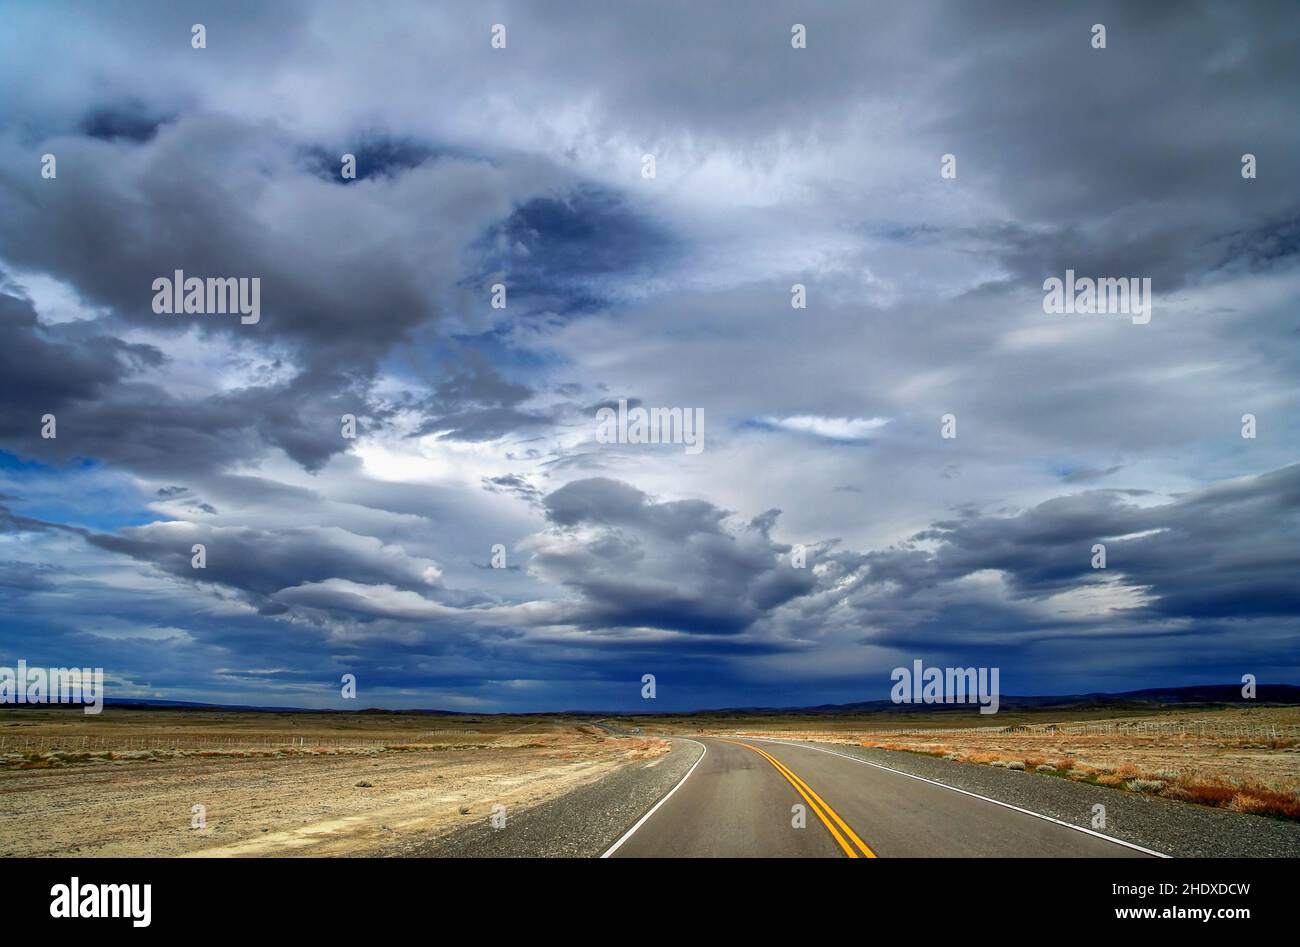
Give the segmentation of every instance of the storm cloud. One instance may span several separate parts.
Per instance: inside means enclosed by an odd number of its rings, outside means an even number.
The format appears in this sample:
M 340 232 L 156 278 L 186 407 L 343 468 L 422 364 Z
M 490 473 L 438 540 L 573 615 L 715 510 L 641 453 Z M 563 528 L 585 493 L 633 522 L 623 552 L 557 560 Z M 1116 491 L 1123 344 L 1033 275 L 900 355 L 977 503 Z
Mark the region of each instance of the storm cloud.
M 508 3 L 382 3 L 361 15 L 347 3 L 47 4 L 8 11 L 0 54 L 0 648 L 35 662 L 112 668 L 113 694 L 334 706 L 339 674 L 357 672 L 371 704 L 475 709 L 640 708 L 640 675 L 658 675 L 660 708 L 846 701 L 886 695 L 891 667 L 910 660 L 1000 666 L 1007 692 L 1066 692 L 1233 680 L 1295 680 L 1298 618 L 1300 190 L 1295 184 L 1300 20 L 1271 3 L 1098 3 L 1068 11 L 1026 2 L 847 5 Z M 704 412 L 707 449 L 599 442 L 596 411 L 616 402 Z M 1043 311 L 1043 280 L 1079 276 L 1152 279 L 1152 320 Z M 177 272 L 261 280 L 261 317 L 153 312 L 153 284 Z M 208 47 L 190 46 L 192 23 L 206 23 Z M 506 49 L 490 46 L 493 23 L 507 27 Z

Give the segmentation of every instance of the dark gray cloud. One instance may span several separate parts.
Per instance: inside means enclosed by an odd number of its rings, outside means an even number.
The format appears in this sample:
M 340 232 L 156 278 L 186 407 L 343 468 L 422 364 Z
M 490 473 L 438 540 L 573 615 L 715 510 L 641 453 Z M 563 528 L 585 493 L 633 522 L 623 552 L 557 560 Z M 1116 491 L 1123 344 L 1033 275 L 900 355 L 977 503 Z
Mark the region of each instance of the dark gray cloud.
M 142 369 L 160 368 L 168 359 L 157 345 L 127 342 L 107 332 L 96 321 L 41 325 L 29 300 L 0 292 L 0 322 L 9 341 L 0 355 L 0 438 L 29 457 L 65 462 L 77 457 L 91 457 L 151 473 L 209 472 L 256 457 L 269 447 L 278 447 L 310 469 L 347 447 L 340 435 L 340 417 L 345 413 L 383 415 L 383 406 L 370 406 L 364 387 L 344 376 L 299 376 L 284 384 L 256 386 L 199 397 L 182 397 L 160 384 L 136 379 Z M 56 415 L 56 438 L 41 437 L 43 415 Z
M 449 368 L 433 387 L 433 393 L 421 407 L 426 418 L 412 436 L 435 434 L 455 440 L 480 441 L 497 439 L 510 432 L 525 432 L 549 426 L 556 419 L 554 412 L 523 407 L 535 394 L 528 386 L 508 381 L 481 355 L 469 352 L 463 361 Z
M 334 189 L 295 164 L 293 139 L 225 116 L 182 116 L 147 139 L 64 138 L 54 145 L 62 170 L 55 182 L 19 172 L 20 152 L 11 146 L 0 169 L 0 257 L 16 268 L 41 272 L 72 286 L 85 304 L 105 308 L 111 319 L 89 331 L 64 326 L 60 335 L 156 365 L 165 358 L 157 346 L 121 343 L 120 335 L 138 328 L 165 338 L 197 328 L 202 338 L 257 349 L 288 378 L 279 384 L 255 384 L 206 399 L 180 399 L 167 390 L 132 382 L 129 371 L 102 356 L 82 371 L 71 358 L 58 370 L 47 362 L 62 355 L 57 341 L 33 339 L 10 355 L 26 367 L 7 375 L 15 397 L 97 398 L 68 423 L 148 442 L 92 446 L 122 463 L 163 466 L 169 453 L 177 470 L 187 462 L 219 466 L 274 446 L 312 470 L 346 448 L 337 431 L 343 412 L 383 419 L 384 405 L 370 402 L 367 392 L 384 356 L 438 317 L 440 301 L 461 276 L 460 254 L 491 222 L 510 212 L 512 188 L 527 188 L 533 165 L 506 170 L 481 160 L 450 158 L 419 164 L 356 189 Z M 171 316 L 152 313 L 153 281 L 178 269 L 191 275 L 260 278 L 262 319 L 246 326 L 235 316 Z M 505 431 L 537 420 L 508 406 L 452 419 L 460 432 Z M 11 311 L 2 314 L 17 334 L 37 331 L 32 313 Z M 228 450 L 197 443 L 202 436 L 221 437 Z M 169 415 L 198 416 L 203 422 L 169 423 Z M 393 211 L 419 207 L 419 215 Z
M 603 477 L 572 481 L 543 499 L 547 517 L 558 528 L 531 541 L 530 568 L 551 581 L 577 593 L 581 599 L 572 620 L 591 627 L 645 627 L 708 635 L 741 633 L 768 611 L 816 589 L 830 575 L 792 564 L 790 546 L 774 542 L 769 533 L 776 520 L 776 510 L 741 527 L 728 524 L 728 513 L 703 500 L 658 501 L 628 484 Z M 809 557 L 817 563 L 816 550 Z
M 217 583 L 264 598 L 293 586 L 345 576 L 358 583 L 389 584 L 399 588 L 429 590 L 438 588 L 440 572 L 435 562 L 407 555 L 401 547 L 387 546 L 373 537 L 359 536 L 335 527 L 306 528 L 271 532 L 250 527 L 223 527 L 195 523 L 173 522 L 124 529 L 115 534 L 94 534 L 87 539 L 100 548 L 125 554 L 148 563 L 175 577 L 206 583 Z M 194 544 L 205 546 L 206 568 L 198 569 L 192 565 Z
M 542 491 L 528 481 L 525 477 L 515 474 L 507 474 L 493 477 L 484 477 L 482 482 L 485 490 L 492 492 L 512 495 L 538 507 L 542 506 Z
M 58 411 L 70 404 L 97 398 L 128 375 L 133 363 L 157 363 L 164 357 L 157 349 L 142 345 L 131 345 L 80 324 L 46 327 L 40 325 L 30 300 L 0 291 L 0 323 L 4 328 L 6 343 L 0 350 L 0 428 L 7 437 L 39 436 L 41 414 Z
M 899 611 L 908 600 L 935 600 L 935 592 L 989 570 L 1005 580 L 1009 605 L 1116 583 L 1139 594 L 1120 604 L 1110 620 L 1134 627 L 1171 619 L 1193 623 L 1208 619 L 1293 618 L 1300 610 L 1300 589 L 1294 580 L 1300 570 L 1300 464 L 1261 475 L 1229 481 L 1154 504 L 1128 491 L 1096 490 L 1051 500 L 1012 516 L 966 515 L 917 534 L 909 545 L 869 554 L 864 586 L 888 586 L 887 603 Z M 1092 568 L 1094 544 L 1106 546 L 1106 569 Z M 1022 615 L 1006 633 L 1034 625 Z M 873 598 L 862 607 L 876 609 L 883 603 Z

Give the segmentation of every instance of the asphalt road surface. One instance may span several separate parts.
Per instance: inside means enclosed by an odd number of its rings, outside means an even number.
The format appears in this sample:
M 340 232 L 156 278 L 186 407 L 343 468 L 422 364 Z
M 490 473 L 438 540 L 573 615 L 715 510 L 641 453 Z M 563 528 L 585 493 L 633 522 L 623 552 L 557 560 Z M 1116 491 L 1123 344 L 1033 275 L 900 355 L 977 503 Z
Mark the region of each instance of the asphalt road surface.
M 612 857 L 1151 857 L 1157 854 L 989 800 L 818 749 L 750 738 L 699 738 L 706 751 L 694 768 L 605 854 Z

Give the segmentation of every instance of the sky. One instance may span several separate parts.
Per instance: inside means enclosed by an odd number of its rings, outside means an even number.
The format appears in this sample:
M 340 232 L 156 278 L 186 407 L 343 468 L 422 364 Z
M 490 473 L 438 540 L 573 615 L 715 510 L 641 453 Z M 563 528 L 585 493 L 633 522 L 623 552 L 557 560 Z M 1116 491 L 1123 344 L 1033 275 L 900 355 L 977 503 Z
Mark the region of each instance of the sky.
M 0 3 L 0 664 L 104 667 L 108 695 L 318 708 L 368 706 L 486 712 L 791 706 L 886 698 L 897 666 L 999 667 L 1003 694 L 1059 694 L 1240 681 L 1300 682 L 1300 185 L 1300 18 L 1280 3 L 675 3 L 285 3 Z M 155 312 L 154 280 L 186 276 L 259 279 L 261 316 Z M 1046 312 L 1044 280 L 1077 276 L 1151 280 L 1151 316 Z M 701 449 L 604 437 L 598 419 L 620 403 L 703 416 Z

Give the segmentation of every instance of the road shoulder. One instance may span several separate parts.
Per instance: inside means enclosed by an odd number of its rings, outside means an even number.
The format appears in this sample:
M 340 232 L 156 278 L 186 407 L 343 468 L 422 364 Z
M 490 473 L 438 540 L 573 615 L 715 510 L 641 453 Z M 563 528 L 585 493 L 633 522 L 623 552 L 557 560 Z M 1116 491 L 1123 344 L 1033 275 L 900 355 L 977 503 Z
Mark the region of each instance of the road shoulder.
M 654 761 L 629 764 L 598 780 L 523 811 L 507 811 L 505 828 L 493 829 L 487 819 L 395 854 L 416 857 L 599 857 L 666 794 L 671 791 L 702 755 L 702 746 L 694 741 L 674 738 L 670 752 Z

